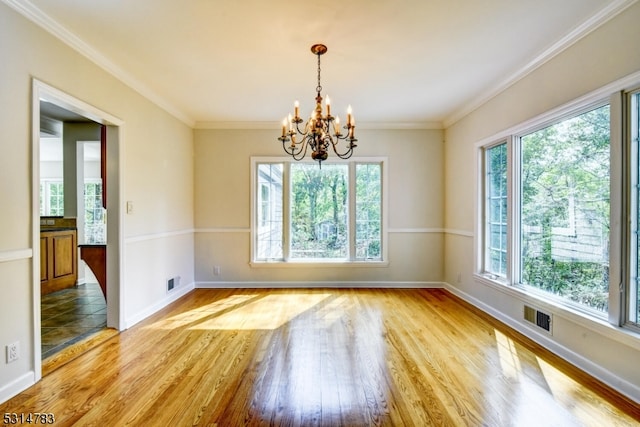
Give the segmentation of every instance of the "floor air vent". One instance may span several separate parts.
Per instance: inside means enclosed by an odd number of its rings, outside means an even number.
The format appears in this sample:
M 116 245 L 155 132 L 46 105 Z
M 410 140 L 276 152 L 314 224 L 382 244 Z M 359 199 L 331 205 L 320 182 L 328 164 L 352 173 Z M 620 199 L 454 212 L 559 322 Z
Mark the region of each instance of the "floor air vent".
M 524 319 L 531 323 L 532 323 L 543 329 L 549 333 L 551 333 L 551 328 L 552 316 L 549 314 L 538 310 L 532 307 L 525 305 L 524 308 Z
M 171 291 L 176 287 L 179 285 L 180 276 L 176 276 L 178 277 L 174 277 L 167 280 L 167 292 Z

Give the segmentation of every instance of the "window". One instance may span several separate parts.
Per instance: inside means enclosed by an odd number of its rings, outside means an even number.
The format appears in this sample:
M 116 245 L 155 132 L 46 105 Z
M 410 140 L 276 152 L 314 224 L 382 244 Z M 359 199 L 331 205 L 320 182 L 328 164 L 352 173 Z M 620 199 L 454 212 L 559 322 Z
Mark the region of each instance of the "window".
M 315 163 L 294 163 L 290 165 L 291 185 L 291 235 L 290 259 L 315 258 L 321 258 L 344 259 L 348 257 L 347 224 L 348 164 L 323 164 L 322 169 Z
M 640 73 L 636 73 L 558 109 L 545 113 L 502 134 L 477 144 L 480 176 L 478 200 L 479 206 L 476 272 L 480 281 L 495 286 L 512 286 L 532 298 L 581 314 L 586 318 L 606 319 L 615 326 L 623 326 L 633 334 L 640 333 L 640 88 L 638 84 Z
M 351 261 L 382 261 L 383 255 L 383 199 L 383 161 L 323 162 L 322 168 L 315 162 L 265 161 L 253 159 L 254 181 L 254 218 L 252 230 L 253 256 L 254 261 L 340 262 Z
M 603 316 L 608 310 L 609 295 L 610 193 L 610 106 L 601 104 L 559 116 L 555 121 L 542 123 L 526 131 L 481 148 L 483 169 L 482 211 L 482 264 L 479 269 L 489 279 L 501 278 L 538 297 L 569 305 L 596 316 Z M 507 190 L 511 184 L 515 189 L 512 197 Z M 508 221 L 510 208 L 513 212 L 514 221 Z M 513 155 L 508 156 L 508 150 L 513 150 Z
M 626 301 L 626 321 L 640 329 L 640 231 L 640 139 L 640 91 L 636 91 L 629 94 L 628 110 L 629 121 L 628 140 L 629 154 L 631 167 L 630 180 L 631 185 L 629 186 L 631 190 L 630 217 L 631 226 L 629 235 L 631 243 L 630 254 L 630 269 L 628 283 L 628 289 Z
M 43 180 L 40 184 L 40 216 L 64 216 L 64 199 L 63 182 L 60 180 Z
M 257 222 L 258 226 L 256 236 L 257 243 L 255 257 L 258 259 L 279 259 L 283 257 L 283 164 L 277 164 L 265 163 L 257 165 L 257 183 L 260 190 L 258 194 L 259 198 L 256 204 L 259 206 Z
M 102 185 L 100 181 L 84 182 L 84 203 L 85 207 L 84 228 L 84 237 L 85 243 L 106 243 L 106 224 L 105 211 L 102 205 Z
M 382 185 L 381 168 L 379 164 L 368 164 L 356 164 L 356 259 L 381 259 L 381 250 L 382 208 L 381 204 L 382 196 Z
M 486 220 L 485 233 L 486 248 L 485 271 L 501 277 L 506 277 L 507 269 L 507 143 L 502 143 L 486 149 L 486 187 L 485 216 Z
M 609 104 L 564 120 L 521 137 L 521 150 L 520 251 L 521 283 L 552 293 L 592 309 L 607 312 L 608 299 L 610 183 L 610 129 Z

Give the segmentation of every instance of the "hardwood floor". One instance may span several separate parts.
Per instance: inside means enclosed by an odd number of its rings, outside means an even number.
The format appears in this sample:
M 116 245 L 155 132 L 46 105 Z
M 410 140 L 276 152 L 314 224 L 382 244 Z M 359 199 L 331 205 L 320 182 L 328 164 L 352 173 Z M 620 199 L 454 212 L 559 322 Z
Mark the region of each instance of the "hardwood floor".
M 398 426 L 516 426 L 639 425 L 640 410 L 636 405 L 510 329 L 443 290 L 323 289 L 254 290 L 195 290 L 166 309 L 82 355 L 46 376 L 41 382 L 0 406 L 0 413 L 45 412 L 55 414 L 56 425 L 163 426 L 217 425 L 222 426 L 266 425 L 366 426 L 371 425 Z

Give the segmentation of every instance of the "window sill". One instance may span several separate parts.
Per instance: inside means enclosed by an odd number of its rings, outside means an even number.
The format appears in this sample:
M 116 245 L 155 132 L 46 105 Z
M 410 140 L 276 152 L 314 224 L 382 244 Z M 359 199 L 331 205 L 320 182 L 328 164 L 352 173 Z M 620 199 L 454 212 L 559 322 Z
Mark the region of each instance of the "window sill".
M 326 261 L 320 260 L 308 261 L 277 261 L 253 261 L 248 264 L 253 268 L 341 268 L 345 267 L 350 268 L 360 268 L 364 267 L 371 268 L 384 268 L 390 266 L 388 261 L 342 261 L 330 260 Z
M 503 280 L 497 279 L 489 275 L 475 273 L 474 276 L 476 282 L 490 287 L 502 293 L 550 313 L 555 316 L 565 319 L 613 340 L 629 346 L 640 351 L 640 333 L 625 327 L 610 324 L 605 317 L 594 316 L 580 310 L 553 300 L 544 298 L 537 294 L 530 292 L 524 288 L 510 284 Z M 522 319 L 513 319 L 517 321 L 525 321 Z

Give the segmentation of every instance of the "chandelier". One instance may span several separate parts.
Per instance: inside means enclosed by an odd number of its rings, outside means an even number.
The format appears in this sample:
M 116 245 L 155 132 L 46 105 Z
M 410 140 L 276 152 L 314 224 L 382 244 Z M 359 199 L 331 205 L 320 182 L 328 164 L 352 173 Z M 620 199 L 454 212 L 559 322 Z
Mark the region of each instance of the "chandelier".
M 282 122 L 282 136 L 278 138 L 282 142 L 285 152 L 298 161 L 305 157 L 308 149 L 311 149 L 311 156 L 313 160 L 318 160 L 320 167 L 322 162 L 328 158 L 329 146 L 340 159 L 347 159 L 352 156 L 357 140 L 354 136 L 355 126 L 355 120 L 352 114 L 351 106 L 348 107 L 346 124 L 341 130 L 339 117 L 331 116 L 330 97 L 326 96 L 325 107 L 326 114 L 323 113 L 321 90 L 322 91 L 320 72 L 321 74 L 320 57 L 328 50 L 324 44 L 314 44 L 311 48 L 311 52 L 317 56 L 318 68 L 316 93 L 316 105 L 310 117 L 302 127 L 300 126 L 304 121 L 299 115 L 299 104 L 297 100 L 294 105 L 294 115 L 289 114 Z M 342 133 L 343 128 L 346 132 Z

